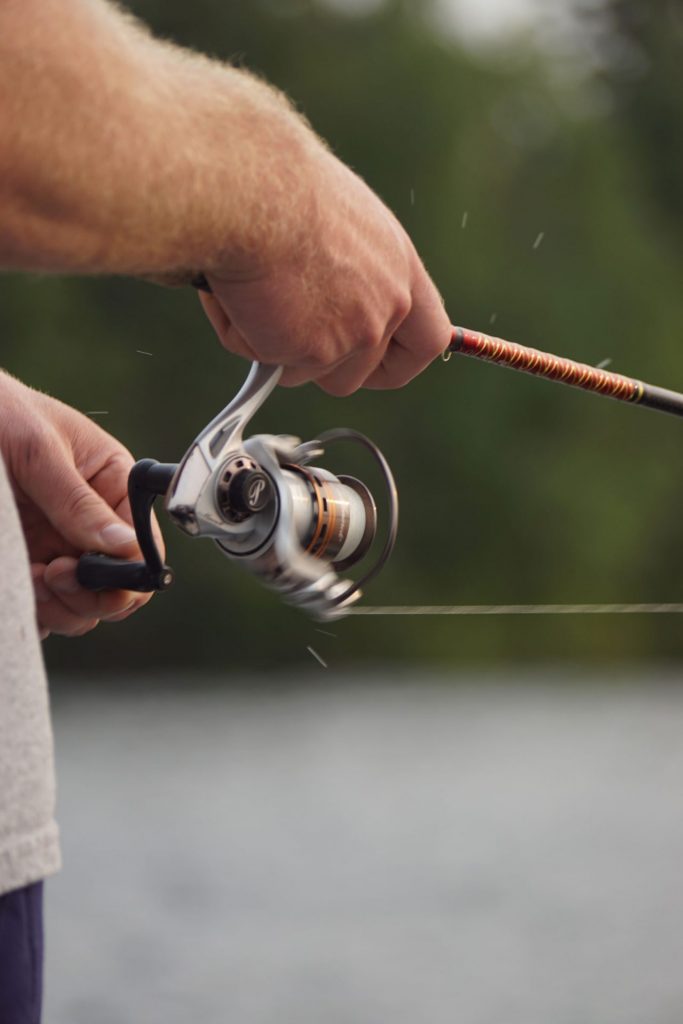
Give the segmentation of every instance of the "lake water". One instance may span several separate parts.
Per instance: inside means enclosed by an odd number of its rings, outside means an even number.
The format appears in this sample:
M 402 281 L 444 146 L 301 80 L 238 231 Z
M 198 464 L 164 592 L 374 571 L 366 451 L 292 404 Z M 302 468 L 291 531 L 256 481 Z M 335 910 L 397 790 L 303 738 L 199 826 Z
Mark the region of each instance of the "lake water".
M 344 678 L 319 669 L 299 688 L 256 679 L 241 691 L 204 687 L 200 679 L 136 681 L 95 694 L 86 681 L 53 684 L 65 868 L 48 886 L 47 1024 L 609 1024 L 680 1024 L 683 1019 L 683 691 L 676 674 L 643 673 L 626 680 L 537 675 L 530 680 L 403 678 L 398 684 L 372 674 Z

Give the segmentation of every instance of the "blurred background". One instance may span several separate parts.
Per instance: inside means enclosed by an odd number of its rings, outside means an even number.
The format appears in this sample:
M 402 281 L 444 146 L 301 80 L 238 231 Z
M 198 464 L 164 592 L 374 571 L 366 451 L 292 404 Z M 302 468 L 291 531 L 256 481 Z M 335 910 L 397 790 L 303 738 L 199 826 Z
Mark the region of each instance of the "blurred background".
M 159 34 L 261 71 L 289 93 L 314 125 L 397 213 L 413 237 L 446 301 L 452 321 L 592 363 L 612 359 L 611 367 L 663 386 L 683 388 L 680 328 L 683 310 L 681 0 L 614 0 L 608 3 L 397 0 L 265 0 L 186 3 L 148 0 L 131 5 Z M 373 603 L 431 604 L 681 600 L 680 523 L 683 477 L 676 471 L 681 427 L 675 420 L 456 358 L 434 366 L 406 391 L 331 399 L 313 388 L 277 393 L 255 420 L 256 430 L 313 436 L 326 427 L 348 424 L 372 436 L 385 451 L 398 479 L 403 512 L 397 552 L 366 597 Z M 132 280 L 2 278 L 0 324 L 7 369 L 94 416 L 138 456 L 177 462 L 197 432 L 233 396 L 248 367 L 220 349 L 191 290 L 165 290 Z M 51 667 L 62 669 L 186 666 L 207 671 L 238 663 L 253 670 L 302 663 L 311 626 L 229 565 L 210 545 L 190 541 L 165 523 L 170 562 L 177 571 L 178 585 L 123 628 L 104 628 L 76 644 L 54 638 L 46 648 Z M 547 620 L 351 620 L 339 626 L 341 642 L 329 653 L 336 666 L 390 662 L 449 665 L 585 659 L 599 661 L 677 658 L 683 649 L 679 622 L 670 618 Z
M 52 885 L 51 1021 L 350 1021 L 558 1024 L 680 1021 L 683 989 L 673 954 L 683 939 L 679 877 L 683 719 L 678 671 L 683 635 L 676 616 L 509 619 L 349 619 L 322 633 L 205 545 L 176 533 L 161 518 L 178 584 L 133 620 L 75 641 L 49 639 L 67 867 Z M 677 389 L 683 388 L 682 0 L 195 0 L 141 0 L 130 5 L 158 34 L 261 72 L 288 92 L 331 146 L 375 188 L 406 225 L 442 293 L 453 321 Z M 436 364 L 405 391 L 333 399 L 311 388 L 278 392 L 258 415 L 256 430 L 312 437 L 327 426 L 350 425 L 374 437 L 395 469 L 402 501 L 399 543 L 391 563 L 366 594 L 372 604 L 678 601 L 682 600 L 680 426 L 675 420 L 455 357 Z M 0 279 L 0 330 L 8 370 L 90 414 L 140 456 L 174 462 L 238 387 L 248 367 L 220 350 L 193 294 L 133 281 L 7 276 Z

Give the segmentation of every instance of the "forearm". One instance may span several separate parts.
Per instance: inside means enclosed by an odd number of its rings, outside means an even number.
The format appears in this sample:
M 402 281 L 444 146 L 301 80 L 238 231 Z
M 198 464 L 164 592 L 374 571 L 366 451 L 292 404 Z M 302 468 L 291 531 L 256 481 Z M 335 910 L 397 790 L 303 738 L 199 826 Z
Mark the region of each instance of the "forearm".
M 315 197 L 298 183 L 298 168 L 319 158 L 322 145 L 281 95 L 248 74 L 157 41 L 119 11 L 100 0 L 5 0 L 0 12 L 0 265 L 19 269 L 136 274 L 185 279 L 194 272 L 234 266 L 236 274 L 246 273 L 265 251 L 288 245 Z
M 314 379 L 333 394 L 347 395 L 358 387 L 400 387 L 446 348 L 452 331 L 439 296 L 407 235 L 387 208 L 362 181 L 330 153 L 281 94 L 243 72 L 157 41 L 105 0 L 0 0 L 0 266 L 31 270 L 138 275 L 182 283 L 199 273 L 207 274 L 213 295 L 203 297 L 204 307 L 225 347 L 247 358 L 285 366 L 282 383 L 295 384 Z

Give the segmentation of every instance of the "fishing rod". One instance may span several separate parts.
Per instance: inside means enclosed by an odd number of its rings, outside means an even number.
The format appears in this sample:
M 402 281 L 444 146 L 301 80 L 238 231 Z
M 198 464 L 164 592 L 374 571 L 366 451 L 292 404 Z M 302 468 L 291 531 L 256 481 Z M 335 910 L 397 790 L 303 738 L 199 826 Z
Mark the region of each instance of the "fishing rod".
M 451 342 L 443 354 L 446 363 L 454 353 L 503 366 L 627 403 L 683 417 L 683 394 L 593 366 L 455 325 L 452 330 Z M 359 606 L 349 610 L 351 614 L 365 616 L 447 616 L 464 617 L 495 616 L 629 614 L 683 614 L 683 602 L 640 603 L 452 605 L 440 606 L 421 605 L 403 606 Z
M 454 327 L 450 343 L 444 354 L 446 361 L 455 353 L 486 361 L 624 402 L 683 417 L 683 394 L 643 382 L 602 368 L 580 363 L 576 361 L 461 327 Z
M 287 434 L 244 436 L 246 426 L 277 385 L 282 368 L 254 363 L 245 384 L 231 402 L 199 433 L 179 463 L 163 464 L 147 458 L 136 463 L 129 476 L 128 489 L 133 521 L 143 561 L 129 561 L 91 552 L 80 557 L 77 579 L 87 589 L 166 590 L 174 580 L 173 571 L 163 562 L 152 531 L 152 505 L 160 497 L 171 520 L 188 536 L 212 539 L 225 556 L 249 571 L 284 600 L 322 621 L 349 615 L 433 615 L 664 614 L 683 613 L 683 603 L 412 606 L 357 606 L 362 587 L 381 570 L 393 550 L 398 528 L 398 493 L 389 465 L 378 447 L 362 434 L 344 427 L 328 430 L 306 443 Z M 456 352 L 632 404 L 683 417 L 683 394 L 461 327 L 454 327 L 444 359 Z M 341 441 L 363 446 L 379 467 L 387 494 L 384 544 L 369 569 L 366 562 L 378 533 L 377 505 L 367 486 L 357 478 L 331 472 L 318 464 L 328 445 Z M 340 575 L 362 562 L 365 568 L 357 582 Z

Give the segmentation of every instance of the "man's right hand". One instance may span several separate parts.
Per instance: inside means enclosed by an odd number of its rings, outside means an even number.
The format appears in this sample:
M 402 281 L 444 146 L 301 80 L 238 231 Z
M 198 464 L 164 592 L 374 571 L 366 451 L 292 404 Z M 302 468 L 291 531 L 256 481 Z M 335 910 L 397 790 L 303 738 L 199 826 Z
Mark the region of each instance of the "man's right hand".
M 213 294 L 201 294 L 202 304 L 224 347 L 247 358 L 285 366 L 282 382 L 290 386 L 314 379 L 326 392 L 343 397 L 360 388 L 398 388 L 407 383 L 448 347 L 451 329 L 442 301 L 404 229 L 389 210 L 359 177 L 321 146 L 316 146 L 309 161 L 299 169 L 307 178 L 294 201 L 300 204 L 298 227 L 286 236 L 289 244 L 282 244 L 280 233 L 272 254 L 265 239 L 258 265 L 239 273 L 216 273 L 207 275 Z
M 24 0 L 0 6 L 0 267 L 61 272 L 127 274 L 187 284 L 200 272 L 206 274 L 215 295 L 201 300 L 224 345 L 234 353 L 285 366 L 285 384 L 314 380 L 330 393 L 343 396 L 360 387 L 401 387 L 449 345 L 450 326 L 437 292 L 405 231 L 371 189 L 323 145 L 289 100 L 255 76 L 155 40 L 114 5 L 98 0 Z

